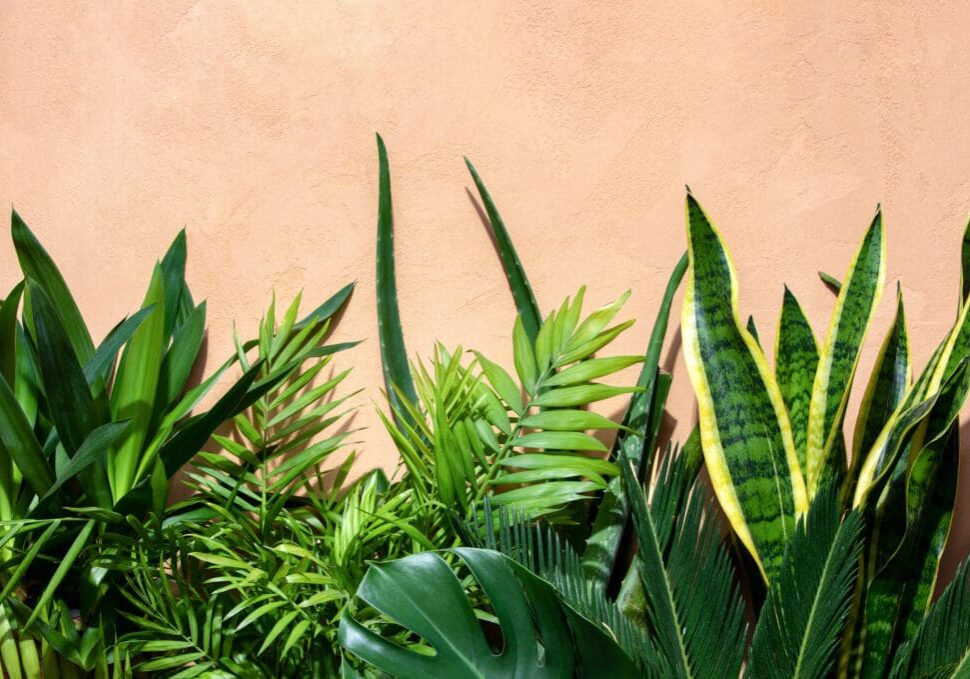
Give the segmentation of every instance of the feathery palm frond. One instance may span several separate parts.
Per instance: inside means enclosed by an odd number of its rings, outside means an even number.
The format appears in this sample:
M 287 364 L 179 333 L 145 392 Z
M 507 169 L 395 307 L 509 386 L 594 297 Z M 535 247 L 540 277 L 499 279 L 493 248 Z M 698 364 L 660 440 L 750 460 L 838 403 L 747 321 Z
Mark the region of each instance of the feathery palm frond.
M 953 580 L 933 606 L 917 631 L 915 637 L 900 647 L 892 670 L 891 679 L 963 679 L 970 675 L 970 588 L 970 559 L 961 565 Z
M 487 496 L 480 512 L 473 513 L 471 521 L 459 522 L 464 542 L 470 546 L 494 550 L 507 556 L 553 584 L 565 603 L 601 628 L 644 668 L 657 665 L 656 651 L 647 635 L 620 611 L 615 602 L 608 598 L 603 587 L 590 580 L 577 553 L 551 526 L 537 523 L 518 511 L 504 506 L 495 506 Z
M 754 633 L 747 675 L 761 679 L 823 679 L 833 665 L 841 633 L 846 624 L 862 546 L 861 538 L 862 522 L 860 513 L 855 510 L 842 519 L 837 487 L 830 485 L 816 496 L 804 520 L 800 521 L 784 558 L 778 580 L 772 587 L 766 604 L 762 610 Z
M 637 556 L 646 605 L 645 616 L 663 662 L 659 676 L 720 679 L 739 675 L 743 661 L 746 633 L 743 603 L 734 584 L 730 558 L 721 540 L 713 508 L 683 455 L 675 454 L 664 458 L 658 468 L 656 485 L 649 503 L 631 464 L 620 458 L 625 489 L 630 502 L 639 545 Z
M 587 431 L 620 429 L 620 425 L 584 408 L 597 401 L 638 391 L 643 387 L 618 387 L 595 381 L 643 361 L 643 356 L 592 357 L 632 324 L 628 321 L 608 327 L 629 295 L 625 295 L 580 320 L 584 289 L 573 300 L 568 299 L 542 323 L 535 342 L 530 341 L 519 318 L 513 325 L 514 376 L 479 352 L 472 364 L 462 364 L 460 349 L 451 353 L 438 346 L 429 371 L 420 363 L 413 368 L 419 402 L 410 403 L 397 394 L 408 417 L 382 418 L 401 453 L 405 465 L 425 496 L 438 496 L 447 505 L 468 508 L 491 494 L 495 503 L 513 506 L 533 516 L 551 514 L 604 489 L 618 470 L 615 463 L 587 455 L 608 453 L 604 445 Z

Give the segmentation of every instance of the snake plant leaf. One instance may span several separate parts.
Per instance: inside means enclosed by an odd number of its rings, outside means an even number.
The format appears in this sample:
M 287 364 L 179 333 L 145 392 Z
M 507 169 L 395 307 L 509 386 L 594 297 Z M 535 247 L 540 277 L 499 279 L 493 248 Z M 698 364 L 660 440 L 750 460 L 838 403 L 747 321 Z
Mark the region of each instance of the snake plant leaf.
M 775 356 L 775 369 L 777 382 L 790 418 L 793 439 L 801 469 L 806 469 L 807 434 L 811 394 L 819 356 L 817 343 L 810 324 L 794 294 L 785 286 L 781 313 L 776 337 Z
M 388 562 L 376 563 L 369 568 L 356 592 L 359 599 L 420 637 L 435 650 L 433 655 L 415 652 L 387 640 L 345 613 L 340 622 L 339 637 L 343 648 L 372 665 L 402 679 L 438 677 L 572 677 L 583 673 L 615 677 L 636 677 L 636 667 L 613 641 L 582 617 L 569 615 L 552 586 L 501 554 L 489 550 L 462 548 L 451 551 L 467 566 L 494 610 L 503 641 L 501 648 L 493 650 L 458 578 L 440 555 L 431 551 Z
M 35 280 L 47 293 L 69 338 L 79 362 L 86 363 L 94 354 L 94 345 L 87 327 L 72 295 L 55 263 L 17 212 L 12 210 L 12 238 L 24 277 Z
M 108 420 L 107 402 L 96 403 L 77 357 L 72 349 L 67 329 L 63 327 L 55 308 L 47 293 L 32 280 L 28 280 L 27 288 L 33 313 L 37 347 L 40 359 L 40 369 L 51 413 L 60 439 L 67 448 L 69 455 L 73 455 L 92 431 Z
M 660 356 L 667 330 L 674 295 L 679 287 L 688 266 L 688 256 L 685 252 L 674 268 L 668 281 L 648 343 L 643 363 L 637 383 L 644 391 L 633 394 L 622 421 L 624 429 L 618 434 L 610 457 L 615 460 L 621 455 L 634 462 L 638 470 L 638 477 L 642 482 L 646 471 L 653 462 L 657 438 L 670 385 L 670 375 L 663 378 L 659 368 Z M 605 586 L 615 574 L 625 531 L 629 523 L 629 509 L 620 477 L 613 477 L 601 500 L 582 554 L 583 568 L 594 583 Z M 576 368 L 571 368 L 552 378 L 560 379 Z
M 788 416 L 778 384 L 755 340 L 739 321 L 737 280 L 730 258 L 720 236 L 692 195 L 687 196 L 687 213 L 690 265 L 682 313 L 685 361 L 698 401 L 702 448 L 715 493 L 735 533 L 757 562 L 769 583 L 778 570 L 797 517 L 807 510 L 807 495 Z
M 834 276 L 822 271 L 818 271 L 818 275 L 821 281 L 833 292 L 838 295 L 843 284 Z
M 877 212 L 850 266 L 849 271 L 841 287 L 820 354 L 810 404 L 807 445 L 806 483 L 810 497 L 817 491 L 825 467 L 837 436 L 842 436 L 841 425 L 861 348 L 884 285 L 885 273 L 885 242 L 881 211 Z
M 890 679 L 908 679 L 912 677 L 929 677 L 951 679 L 963 679 L 970 674 L 970 625 L 960 623 L 970 619 L 970 561 L 963 561 L 953 580 L 932 607 L 926 618 L 920 626 L 914 638 L 903 645 L 896 656 Z
M 505 224 L 481 178 L 471 162 L 466 158 L 465 163 L 473 179 L 489 220 L 508 283 L 526 334 L 530 341 L 535 343 L 542 323 L 542 318 L 534 295 Z
M 911 373 L 905 315 L 901 288 L 897 287 L 897 305 L 895 317 L 880 348 L 871 376 L 866 388 L 860 408 L 853 440 L 852 453 L 853 460 L 861 460 L 872 447 L 884 427 L 903 400 L 911 380 Z
M 385 146 L 381 136 L 377 135 L 379 166 L 379 199 L 377 233 L 376 279 L 378 332 L 386 393 L 392 408 L 392 415 L 396 419 L 405 411 L 401 402 L 401 396 L 413 403 L 417 398 L 406 350 L 398 305 L 393 242 L 393 216 L 389 164 Z
M 130 419 L 131 425 L 108 457 L 108 472 L 113 496 L 116 502 L 131 489 L 136 479 L 136 472 L 140 464 L 144 445 L 150 429 L 164 353 L 165 304 L 166 300 L 164 286 L 165 276 L 160 266 L 156 264 L 142 307 L 154 306 L 155 310 L 137 329 L 123 352 L 111 397 L 111 405 L 113 420 Z
M 777 582 L 772 585 L 766 604 L 760 613 L 753 637 L 746 676 L 761 679 L 822 679 L 828 676 L 834 664 L 841 634 L 849 614 L 862 546 L 862 521 L 860 512 L 852 512 L 843 520 L 836 486 L 829 485 L 815 497 L 804 520 L 800 521 L 789 546 Z
M 761 344 L 760 337 L 757 328 L 753 315 L 749 315 L 746 325 L 746 329 L 751 335 L 754 340 L 760 348 Z
M 961 306 L 970 296 L 970 223 L 969 221 L 964 231 L 961 247 Z
M 874 538 L 871 560 L 872 577 L 866 594 L 861 677 L 884 677 L 897 646 L 913 636 L 929 610 L 938 575 L 939 561 L 949 533 L 956 493 L 958 440 L 951 428 L 942 446 L 925 449 L 914 462 L 908 482 L 901 482 L 891 485 L 879 521 L 879 532 Z
M 704 490 L 696 483 L 682 456 L 674 455 L 662 460 L 654 495 L 649 504 L 631 462 L 621 458 L 623 484 L 630 503 L 638 542 L 637 561 L 645 599 L 645 611 L 658 649 L 666 664 L 661 677 L 718 679 L 740 674 L 747 634 L 743 602 L 735 586 L 729 555 L 721 543 L 719 527 L 713 516 L 714 507 L 707 502 Z

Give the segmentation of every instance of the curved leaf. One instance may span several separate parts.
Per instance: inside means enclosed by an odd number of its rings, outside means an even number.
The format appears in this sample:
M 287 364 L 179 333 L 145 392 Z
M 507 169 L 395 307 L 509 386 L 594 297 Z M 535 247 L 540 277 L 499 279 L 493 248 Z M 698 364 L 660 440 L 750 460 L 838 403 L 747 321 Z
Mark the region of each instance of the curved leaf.
M 841 633 L 848 617 L 861 549 L 861 515 L 854 511 L 842 520 L 837 488 L 831 486 L 816 497 L 805 519 L 796 530 L 786 555 L 778 580 L 772 587 L 755 629 L 746 675 L 758 679 L 825 679 L 834 663 Z
M 392 414 L 396 419 L 404 411 L 399 393 L 412 402 L 417 399 L 406 351 L 398 304 L 393 245 L 393 218 L 389 167 L 386 149 L 381 136 L 377 135 L 379 163 L 379 198 L 377 236 L 376 277 L 378 333 L 386 392 L 392 407 Z
M 17 212 L 13 209 L 11 234 L 24 277 L 35 280 L 47 293 L 70 339 L 71 344 L 80 363 L 84 364 L 94 356 L 94 347 L 90 334 L 73 297 L 55 263 Z
M 475 184 L 489 220 L 499 253 L 514 300 L 526 334 L 532 342 L 536 341 L 542 320 L 534 295 L 505 225 L 491 197 L 479 175 L 467 157 L 465 162 Z
M 371 664 L 402 679 L 440 677 L 571 677 L 582 671 L 601 673 L 605 676 L 636 677 L 635 666 L 613 641 L 579 616 L 569 615 L 551 586 L 505 556 L 488 550 L 462 548 L 453 551 L 468 567 L 493 608 L 504 639 L 500 650 L 492 648 L 458 579 L 440 555 L 432 552 L 420 553 L 394 561 L 372 564 L 357 590 L 357 597 L 421 638 L 434 649 L 434 655 L 420 654 L 388 641 L 347 614 L 341 618 L 339 636 L 344 648 Z
M 806 485 L 810 497 L 818 490 L 824 469 L 835 445 L 836 437 L 842 436 L 841 425 L 858 361 L 860 350 L 884 284 L 885 274 L 885 244 L 881 211 L 877 212 L 855 256 L 840 290 L 820 354 L 810 404 L 807 444 Z
M 760 348 L 739 320 L 736 275 L 722 240 L 694 197 L 687 195 L 687 216 L 691 266 L 683 304 L 682 324 L 686 364 L 698 400 L 702 448 L 715 493 L 735 533 L 754 557 L 768 581 L 777 573 L 796 518 L 808 508 L 805 487 L 782 394 Z
M 793 438 L 801 468 L 805 470 L 809 411 L 813 383 L 818 364 L 818 346 L 812 329 L 799 303 L 786 285 L 776 339 L 775 356 L 775 370 L 779 388 L 790 418 Z

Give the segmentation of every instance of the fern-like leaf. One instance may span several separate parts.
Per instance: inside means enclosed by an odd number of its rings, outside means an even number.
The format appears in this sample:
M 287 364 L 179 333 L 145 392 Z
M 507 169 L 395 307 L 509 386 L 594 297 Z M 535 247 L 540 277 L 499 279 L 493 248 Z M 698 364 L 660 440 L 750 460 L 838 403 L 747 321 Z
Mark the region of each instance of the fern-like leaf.
M 861 550 L 861 514 L 852 511 L 842 521 L 837 489 L 830 485 L 816 497 L 805 519 L 799 524 L 784 558 L 780 574 L 759 617 L 753 639 L 747 676 L 759 679 L 820 679 L 827 676 L 833 665 L 841 633 L 846 623 Z

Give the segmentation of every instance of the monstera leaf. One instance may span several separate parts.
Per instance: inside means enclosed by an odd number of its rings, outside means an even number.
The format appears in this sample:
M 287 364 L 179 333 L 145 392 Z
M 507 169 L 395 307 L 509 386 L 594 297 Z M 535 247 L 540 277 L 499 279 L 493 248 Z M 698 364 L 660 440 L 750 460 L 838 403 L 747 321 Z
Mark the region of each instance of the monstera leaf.
M 340 640 L 345 649 L 394 676 L 405 678 L 452 677 L 505 677 L 566 678 L 584 674 L 614 677 L 631 677 L 640 675 L 632 660 L 610 638 L 562 602 L 551 585 L 497 551 L 463 548 L 450 550 L 463 561 L 490 602 L 503 638 L 498 648 L 493 648 L 457 575 L 438 553 L 426 552 L 371 566 L 356 592 L 359 599 L 422 639 L 435 651 L 433 655 L 410 650 L 379 635 L 347 614 L 340 622 Z

